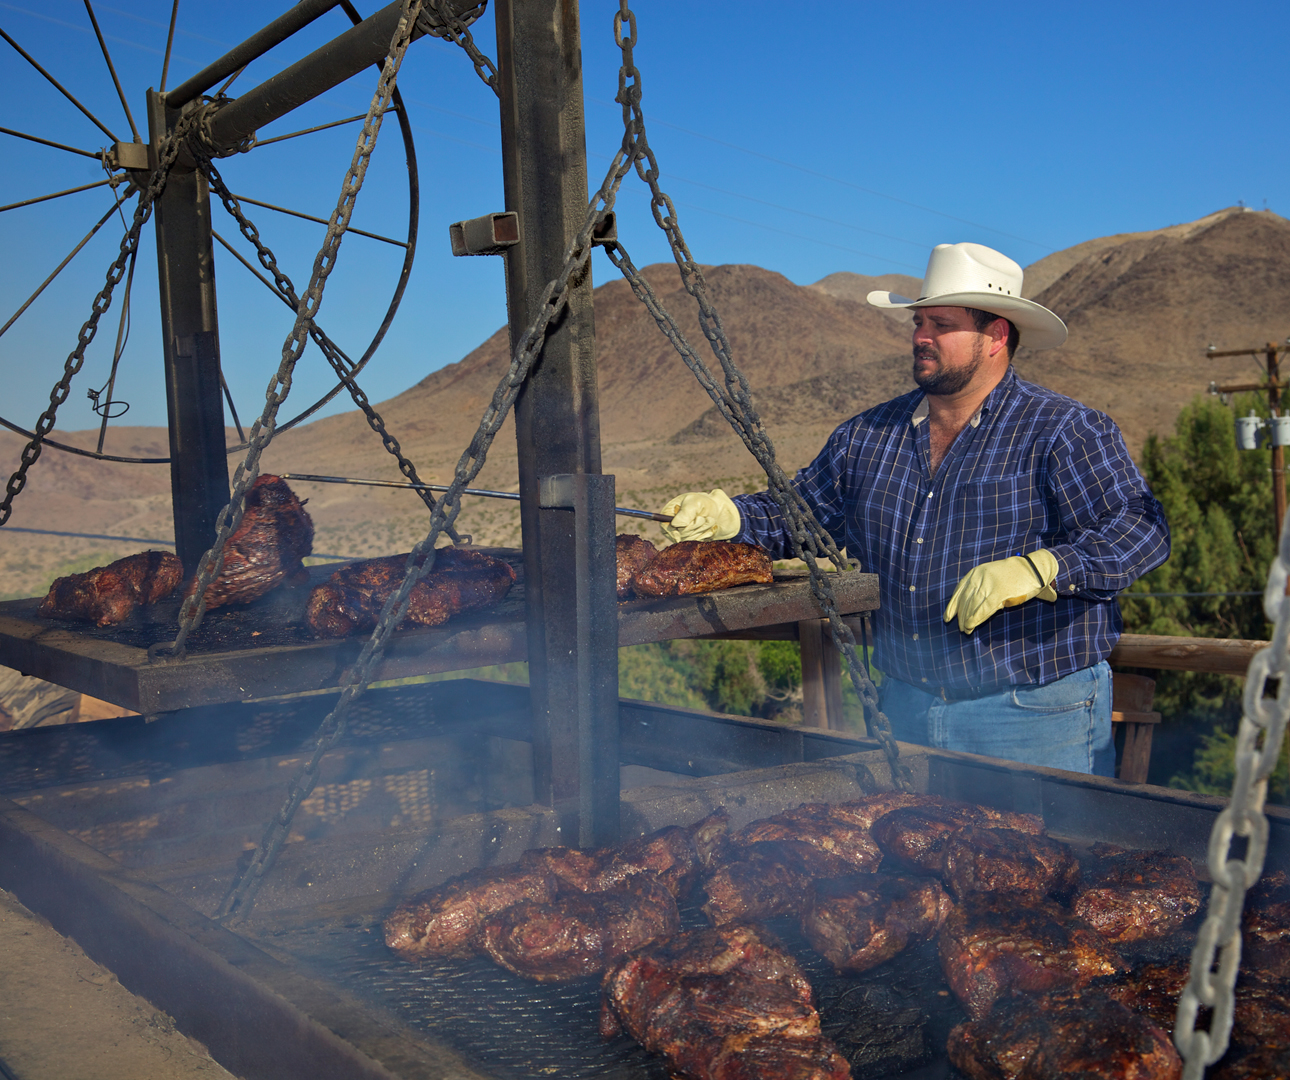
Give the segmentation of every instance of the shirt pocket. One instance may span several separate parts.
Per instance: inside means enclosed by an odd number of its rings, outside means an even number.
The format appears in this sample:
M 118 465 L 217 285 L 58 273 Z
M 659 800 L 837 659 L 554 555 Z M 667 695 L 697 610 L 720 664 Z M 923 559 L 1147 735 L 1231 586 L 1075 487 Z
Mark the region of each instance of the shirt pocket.
M 1031 551 L 1040 541 L 1047 523 L 1047 508 L 1031 474 L 1005 478 L 979 480 L 957 485 L 952 502 L 953 518 L 951 530 L 954 553 L 969 566 Z

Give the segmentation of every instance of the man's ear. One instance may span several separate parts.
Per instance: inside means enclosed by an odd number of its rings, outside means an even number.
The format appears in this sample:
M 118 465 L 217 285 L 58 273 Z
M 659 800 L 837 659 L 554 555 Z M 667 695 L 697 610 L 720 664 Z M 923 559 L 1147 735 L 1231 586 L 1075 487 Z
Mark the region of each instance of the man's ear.
M 992 358 L 996 357 L 1002 349 L 1006 352 L 1009 333 L 1009 321 L 1001 317 L 996 319 L 986 328 L 990 338 L 990 343 L 987 354 Z

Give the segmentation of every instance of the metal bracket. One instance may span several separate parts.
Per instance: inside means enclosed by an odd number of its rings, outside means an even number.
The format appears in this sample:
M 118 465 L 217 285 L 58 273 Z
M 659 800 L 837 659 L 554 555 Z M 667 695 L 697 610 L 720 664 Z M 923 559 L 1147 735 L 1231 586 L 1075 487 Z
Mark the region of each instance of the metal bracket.
M 151 168 L 148 145 L 140 142 L 125 142 L 117 141 L 108 155 L 109 164 L 121 169 L 149 172 Z
M 453 256 L 496 255 L 519 243 L 518 213 L 511 211 L 488 214 L 483 216 L 454 223 L 449 226 L 451 248 Z
M 592 245 L 608 247 L 616 245 L 618 241 L 616 225 L 616 212 L 612 210 L 603 212 L 593 228 L 592 239 Z

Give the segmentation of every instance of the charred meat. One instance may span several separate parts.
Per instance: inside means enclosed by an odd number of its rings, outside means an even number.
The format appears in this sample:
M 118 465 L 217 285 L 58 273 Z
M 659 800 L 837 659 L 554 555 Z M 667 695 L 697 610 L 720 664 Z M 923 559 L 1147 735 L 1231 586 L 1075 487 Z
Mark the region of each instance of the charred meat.
M 519 975 L 542 982 L 569 981 L 596 975 L 619 957 L 677 932 L 680 926 L 676 903 L 671 893 L 653 873 L 639 873 L 615 889 L 587 894 L 562 883 L 552 900 L 521 902 L 487 921 L 482 932 L 482 948 L 498 964 Z
M 303 504 L 280 477 L 262 473 L 247 492 L 243 518 L 224 546 L 224 563 L 218 575 L 206 589 L 205 599 L 207 609 L 233 604 L 249 603 L 289 580 L 303 576 L 302 560 L 312 552 L 313 524 Z M 191 595 L 196 583 L 195 579 L 186 586 L 185 595 Z
M 446 547 L 437 550 L 433 568 L 412 588 L 409 605 L 402 627 L 440 625 L 455 615 L 489 606 L 503 599 L 515 581 L 515 572 L 507 562 L 469 549 Z M 314 589 L 307 602 L 306 623 L 318 637 L 333 638 L 373 630 L 384 604 L 403 584 L 408 558 L 407 554 L 378 558 L 340 569 L 324 584 Z
M 764 919 L 784 915 L 800 915 L 810 901 L 815 880 L 842 876 L 854 869 L 844 860 L 801 840 L 762 841 L 731 850 L 738 854 L 720 865 L 702 883 L 708 899 L 702 910 L 714 926 Z
M 829 857 L 840 861 L 853 871 L 875 871 L 882 857 L 867 827 L 834 813 L 834 808 L 827 804 L 806 804 L 792 810 L 750 823 L 731 837 L 732 846 L 742 847 L 765 842 L 793 841 L 810 844 Z
M 1206 1080 L 1281 1080 L 1290 1075 L 1290 1063 L 1285 1045 L 1252 1050 L 1248 1052 L 1230 1051 L 1217 1063 L 1206 1070 Z
M 802 932 L 813 948 L 831 962 L 838 971 L 864 972 L 894 957 L 912 942 L 929 938 L 939 931 L 952 905 L 939 883 L 929 879 L 880 874 L 863 874 L 816 883 L 811 903 L 802 918 Z
M 956 899 L 961 900 L 970 894 L 986 892 L 1022 896 L 1069 896 L 1079 880 L 1080 868 L 1073 852 L 1067 845 L 1048 837 L 1025 833 L 1009 828 L 986 828 L 971 825 L 950 835 L 943 847 L 943 871 L 945 884 Z
M 1034 835 L 1043 834 L 1043 821 L 1032 815 L 1002 812 L 985 807 L 948 800 L 896 809 L 874 821 L 871 832 L 884 856 L 896 866 L 937 874 L 944 874 L 946 845 L 955 834 L 967 827 L 990 828 L 1007 828 Z
M 633 597 L 632 578 L 659 554 L 654 544 L 644 537 L 634 534 L 617 534 L 616 541 L 617 596 L 620 601 Z
M 1284 872 L 1275 872 L 1264 876 L 1247 895 L 1242 921 L 1243 943 L 1243 968 L 1247 971 L 1258 970 L 1271 978 L 1290 979 L 1290 887 Z
M 177 556 L 170 552 L 146 551 L 128 556 L 102 567 L 56 579 L 38 609 L 39 616 L 93 622 L 101 626 L 118 624 L 126 620 L 137 607 L 155 603 L 174 592 L 183 580 L 183 567 Z
M 1132 1012 L 1145 1015 L 1165 1031 L 1172 1032 L 1174 1025 L 1180 996 L 1188 981 L 1190 965 L 1187 960 L 1179 959 L 1166 963 L 1146 964 L 1129 971 L 1096 980 L 1092 985 L 1094 992 L 1105 994 L 1123 1005 Z
M 948 916 L 938 938 L 940 961 L 950 987 L 971 1018 L 980 1018 L 990 1011 L 996 999 L 1012 990 L 1039 992 L 1085 983 L 1093 978 L 1128 969 L 1123 960 L 1098 934 L 1077 923 L 1066 909 L 1045 900 L 1019 905 L 1014 897 L 980 894 L 955 907 Z
M 771 559 L 767 553 L 754 545 L 724 541 L 682 541 L 659 552 L 652 561 L 632 578 L 632 588 L 638 596 L 655 597 L 692 595 L 716 591 L 747 583 L 771 584 L 773 580 Z
M 946 1049 L 952 1064 L 970 1080 L 1101 1080 L 1178 1080 L 1183 1065 L 1167 1033 L 1145 1016 L 1133 1014 L 1121 1004 L 1100 994 L 1074 990 L 1060 990 L 1037 997 L 1018 995 L 1001 1002 L 988 1016 L 964 1022 L 951 1031 Z
M 1126 942 L 1162 936 L 1175 930 L 1198 911 L 1203 896 L 1190 860 L 1165 851 L 1121 850 L 1098 844 L 1093 850 L 1094 861 L 1086 870 L 1085 879 L 1074 898 L 1072 908 L 1077 916 L 1109 940 L 1116 942 Z

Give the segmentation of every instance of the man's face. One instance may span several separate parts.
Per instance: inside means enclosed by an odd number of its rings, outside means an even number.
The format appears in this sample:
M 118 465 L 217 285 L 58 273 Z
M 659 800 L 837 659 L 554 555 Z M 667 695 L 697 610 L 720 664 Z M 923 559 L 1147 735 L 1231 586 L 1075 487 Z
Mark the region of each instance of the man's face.
M 913 309 L 914 326 L 912 375 L 916 383 L 929 395 L 950 395 L 958 393 L 968 386 L 986 361 L 991 334 L 979 332 L 967 310 L 960 307 L 925 307 Z

